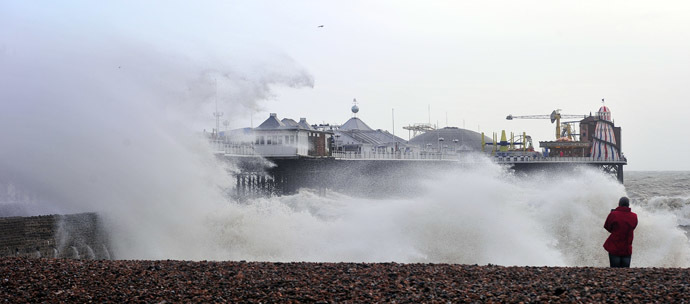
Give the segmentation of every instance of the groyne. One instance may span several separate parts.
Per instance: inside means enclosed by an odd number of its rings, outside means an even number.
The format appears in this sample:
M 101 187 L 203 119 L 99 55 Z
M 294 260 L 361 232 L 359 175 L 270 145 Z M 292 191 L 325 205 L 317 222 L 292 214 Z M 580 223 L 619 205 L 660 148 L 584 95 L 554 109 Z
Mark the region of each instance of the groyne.
M 68 215 L 49 215 L 25 217 L 8 217 L 0 218 L 0 257 L 37 257 L 88 259 L 113 259 L 108 249 L 109 245 L 107 236 L 101 226 L 98 216 L 94 213 L 81 213 Z

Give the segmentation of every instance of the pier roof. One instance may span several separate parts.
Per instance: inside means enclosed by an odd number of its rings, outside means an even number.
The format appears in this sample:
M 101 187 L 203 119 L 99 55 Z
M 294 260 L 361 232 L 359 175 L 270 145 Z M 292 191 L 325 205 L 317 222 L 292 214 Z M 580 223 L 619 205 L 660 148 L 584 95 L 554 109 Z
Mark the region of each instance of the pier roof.
M 443 145 L 447 145 L 450 147 L 455 147 L 462 150 L 467 150 L 469 149 L 477 151 L 481 151 L 481 134 L 473 131 L 455 127 L 445 127 L 445 128 L 429 131 L 412 138 L 408 143 L 422 147 L 424 147 L 428 144 L 435 148 L 439 143 L 439 139 L 443 138 Z M 492 142 L 491 138 L 485 136 L 485 142 Z M 457 138 L 457 143 L 453 141 Z
M 406 141 L 385 131 L 379 130 L 364 130 L 366 131 L 358 130 L 342 130 L 342 129 L 335 132 L 341 136 L 345 136 L 341 139 L 345 142 L 348 142 L 364 144 L 368 144 L 376 146 L 383 146 L 394 143 L 406 143 Z
M 356 117 L 352 117 L 344 124 L 340 127 L 340 131 L 341 130 L 347 131 L 350 130 L 373 131 L 373 129 L 371 128 L 365 123 L 360 119 Z
M 289 118 L 285 118 L 280 121 L 286 126 L 291 127 L 297 127 L 299 124 L 294 120 Z
M 270 115 L 262 124 L 257 127 L 257 129 L 277 129 L 282 127 L 286 127 L 286 125 L 277 118 L 277 114 L 275 113 L 270 113 Z
M 289 118 L 285 118 L 281 120 L 279 120 L 276 113 L 270 113 L 270 115 L 264 122 L 259 125 L 256 129 L 268 130 L 281 129 L 293 129 L 316 130 L 310 125 L 309 125 L 305 118 L 300 118 L 299 122 Z
M 314 130 L 314 128 L 310 125 L 307 123 L 306 118 L 300 118 L 300 120 L 298 124 L 298 126 L 304 129 L 309 130 Z

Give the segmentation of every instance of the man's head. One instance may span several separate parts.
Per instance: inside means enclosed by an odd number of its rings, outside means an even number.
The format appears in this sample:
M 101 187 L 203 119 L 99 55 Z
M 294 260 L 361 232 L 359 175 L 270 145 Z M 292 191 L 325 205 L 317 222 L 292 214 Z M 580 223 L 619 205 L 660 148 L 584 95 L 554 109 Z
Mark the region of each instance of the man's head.
M 621 197 L 619 201 L 619 206 L 629 207 L 629 200 L 628 198 L 624 196 L 625 197 Z

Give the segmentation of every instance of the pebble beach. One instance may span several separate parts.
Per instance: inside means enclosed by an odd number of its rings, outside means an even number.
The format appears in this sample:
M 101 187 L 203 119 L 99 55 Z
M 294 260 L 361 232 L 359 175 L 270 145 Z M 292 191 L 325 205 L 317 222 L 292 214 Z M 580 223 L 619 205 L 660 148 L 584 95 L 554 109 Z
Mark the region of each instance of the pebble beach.
M 79 260 L 63 259 L 4 258 L 0 260 L 0 303 L 48 302 L 143 303 L 221 302 L 240 303 L 520 303 L 549 302 L 560 303 L 593 302 L 626 303 L 658 302 L 663 303 L 688 303 L 690 287 L 690 270 L 678 268 L 632 268 L 628 269 L 557 267 L 517 267 L 439 264 L 361 263 L 305 263 L 178 261 Z

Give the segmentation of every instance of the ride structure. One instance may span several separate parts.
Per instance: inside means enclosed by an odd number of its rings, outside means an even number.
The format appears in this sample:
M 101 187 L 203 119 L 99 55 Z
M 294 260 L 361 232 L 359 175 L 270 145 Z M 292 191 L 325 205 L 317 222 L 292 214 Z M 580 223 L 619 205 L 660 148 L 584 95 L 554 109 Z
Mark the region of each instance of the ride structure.
M 568 131 L 567 132 L 571 132 L 570 124 L 575 123 L 574 121 L 567 122 L 561 123 L 561 118 L 584 118 L 588 116 L 582 115 L 560 114 L 561 109 L 557 109 L 552 111 L 552 113 L 548 115 L 534 115 L 514 116 L 510 113 L 506 118 L 507 120 L 520 119 L 550 119 L 552 123 L 556 122 L 556 128 L 555 133 L 557 138 L 563 137 L 566 132 L 561 132 L 561 127 Z
M 550 119 L 552 123 L 556 122 L 556 139 L 549 141 L 540 141 L 539 145 L 543 152 L 533 154 L 517 153 L 509 151 L 505 153 L 494 153 L 500 162 L 516 162 L 513 167 L 529 166 L 540 167 L 536 165 L 521 165 L 524 164 L 557 163 L 571 165 L 587 165 L 599 167 L 604 171 L 616 176 L 619 181 L 623 183 L 623 166 L 627 164 L 627 159 L 621 154 L 621 128 L 614 125 L 610 109 L 603 104 L 595 115 L 569 115 L 561 114 L 559 110 L 555 110 L 549 115 L 531 115 L 521 116 L 507 115 L 506 120 L 521 119 Z M 578 121 L 561 122 L 561 118 L 583 118 Z M 577 129 L 576 125 L 579 125 L 579 133 L 573 133 Z M 497 145 L 506 145 L 500 141 Z

